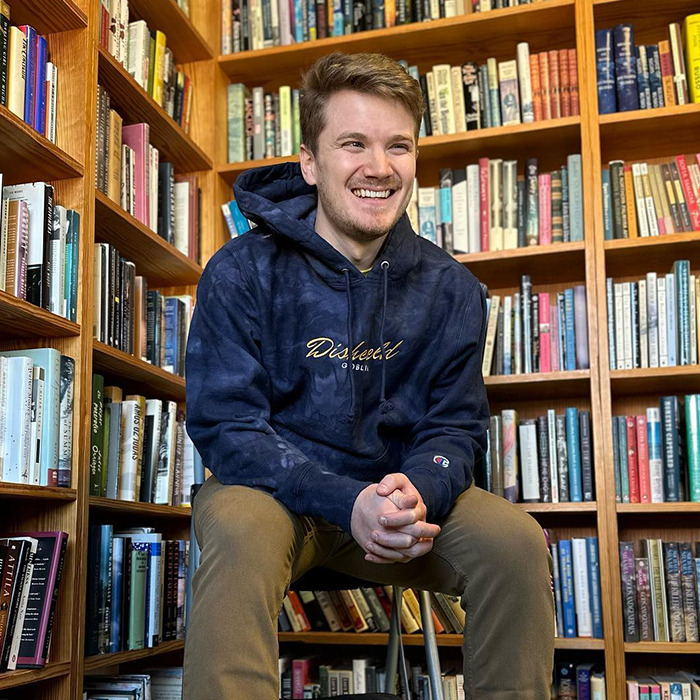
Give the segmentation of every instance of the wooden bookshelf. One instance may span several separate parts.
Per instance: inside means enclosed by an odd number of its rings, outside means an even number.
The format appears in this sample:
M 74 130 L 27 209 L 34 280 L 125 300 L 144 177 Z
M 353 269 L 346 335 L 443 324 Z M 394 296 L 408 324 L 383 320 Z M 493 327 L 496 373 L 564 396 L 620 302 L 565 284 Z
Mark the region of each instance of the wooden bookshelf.
M 150 287 L 196 284 L 201 276 L 202 268 L 133 216 L 128 213 L 103 193 L 95 191 L 95 209 L 96 219 L 95 236 L 97 240 L 113 245 L 123 257 L 135 263 L 137 275 L 144 275 Z
M 89 501 L 90 510 L 95 512 L 129 514 L 142 515 L 146 517 L 167 518 L 172 518 L 189 520 L 191 516 L 191 508 L 182 506 L 176 506 L 137 502 L 133 502 L 109 498 L 90 496 Z
M 68 502 L 77 500 L 77 490 L 73 488 L 63 488 L 44 486 L 29 484 L 17 484 L 4 482 L 0 482 L 0 499 L 18 499 L 44 501 Z
M 700 267 L 700 232 L 677 233 L 643 238 L 620 239 L 605 241 L 605 259 L 607 276 L 615 278 L 636 275 L 643 276 L 649 271 L 669 271 L 676 260 L 689 259 L 692 268 Z
M 661 395 L 689 393 L 700 390 L 700 366 L 696 365 L 680 366 L 624 370 L 610 370 L 611 391 L 616 395 L 623 395 L 649 393 L 655 393 Z
M 700 513 L 700 503 L 688 502 L 666 502 L 664 503 L 651 503 L 647 504 L 631 503 L 618 503 L 616 507 L 618 515 L 640 515 L 663 514 L 679 515 Z
M 700 654 L 700 644 L 696 643 L 650 642 L 640 642 L 638 643 L 624 643 L 624 649 L 626 653 L 643 654 L 683 654 L 696 655 Z
M 214 51 L 189 18 L 174 0 L 130 0 L 129 9 L 132 21 L 138 19 L 144 19 L 149 27 L 157 27 L 167 36 L 167 46 L 172 49 L 177 64 L 212 59 L 214 59 Z
M 41 34 L 47 34 L 85 28 L 88 22 L 87 17 L 83 9 L 72 0 L 57 0 L 47 3 L 42 0 L 14 0 L 11 6 L 11 24 L 17 26 L 28 24 L 32 26 Z
M 0 105 L 0 141 L 3 145 L 0 149 L 0 170 L 3 174 L 4 185 L 40 180 L 59 180 L 80 177 L 84 172 L 81 164 L 27 124 L 4 106 Z
M 0 690 L 6 690 L 68 675 L 71 670 L 71 663 L 68 661 L 51 662 L 41 669 L 25 669 L 7 672 L 0 674 Z
M 146 92 L 126 71 L 124 67 L 102 47 L 98 45 L 99 83 L 109 92 L 111 108 L 117 110 L 123 118 L 125 124 L 147 122 L 149 126 L 151 144 L 159 149 L 161 161 L 172 162 L 177 172 L 187 172 L 209 170 L 212 166 L 211 159 L 194 141 Z
M 184 649 L 184 641 L 182 640 L 164 642 L 151 648 L 113 653 L 96 655 L 85 657 L 83 671 L 87 673 L 95 671 L 99 669 L 123 664 L 142 659 L 155 657 Z
M 98 341 L 93 342 L 93 368 L 96 373 L 102 373 L 112 378 L 115 383 L 125 388 L 130 387 L 134 391 L 153 394 L 178 401 L 183 401 L 185 397 L 185 379 L 129 354 Z
M 597 510 L 597 504 L 594 502 L 565 502 L 563 503 L 519 503 L 518 505 L 523 508 L 526 512 L 533 514 L 552 513 L 575 514 L 586 513 L 595 513 Z
M 0 335 L 16 337 L 30 337 L 34 338 L 46 336 L 55 337 L 76 336 L 80 335 L 80 327 L 77 323 L 70 321 L 1 290 L 0 291 Z
M 590 370 L 576 370 L 574 371 L 509 375 L 498 375 L 485 377 L 484 381 L 490 401 L 505 398 L 516 400 L 547 399 L 562 396 L 587 396 L 590 392 Z

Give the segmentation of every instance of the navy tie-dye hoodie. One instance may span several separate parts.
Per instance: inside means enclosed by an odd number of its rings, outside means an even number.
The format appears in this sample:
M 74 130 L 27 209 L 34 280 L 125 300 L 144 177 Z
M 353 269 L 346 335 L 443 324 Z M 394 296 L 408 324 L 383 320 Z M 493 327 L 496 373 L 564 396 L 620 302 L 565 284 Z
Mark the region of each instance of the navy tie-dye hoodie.
M 471 273 L 439 248 L 415 235 L 405 214 L 390 233 L 371 271 L 365 276 L 315 231 L 316 190 L 304 182 L 298 164 L 285 164 L 248 171 L 236 180 L 235 197 L 244 215 L 258 224 L 258 228 L 225 244 L 209 262 L 200 281 L 187 352 L 187 429 L 204 462 L 222 483 L 251 486 L 268 492 L 295 513 L 318 516 L 349 531 L 352 506 L 361 490 L 392 472 L 404 472 L 425 499 L 428 522 L 440 521 L 471 482 L 473 466 L 486 449 L 488 408 L 481 370 L 486 305 L 481 286 Z

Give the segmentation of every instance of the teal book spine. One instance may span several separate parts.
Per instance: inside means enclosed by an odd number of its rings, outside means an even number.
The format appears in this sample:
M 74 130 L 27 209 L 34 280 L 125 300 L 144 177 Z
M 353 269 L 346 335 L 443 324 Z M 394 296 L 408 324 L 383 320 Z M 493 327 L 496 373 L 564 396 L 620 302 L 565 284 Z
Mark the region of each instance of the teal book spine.
M 700 502 L 700 394 L 685 395 L 685 415 L 689 477 L 689 500 L 692 502 Z
M 583 501 L 580 438 L 578 409 L 574 407 L 570 407 L 566 409 L 566 430 L 569 478 L 570 500 L 573 502 L 579 502 Z
M 613 454 L 615 494 L 615 499 L 617 503 L 621 503 L 621 481 L 620 470 L 619 447 L 619 434 L 617 417 L 613 416 L 612 421 Z
M 626 416 L 616 416 L 614 418 L 618 426 L 618 453 L 619 465 L 620 481 L 621 503 L 630 503 L 630 489 L 628 468 L 627 441 Z
M 604 234 L 604 240 L 613 240 L 612 211 L 611 186 L 610 170 L 606 168 L 602 170 L 602 196 L 603 212 Z
M 675 277 L 676 317 L 677 336 L 676 341 L 678 365 L 688 365 L 691 361 L 690 303 L 689 295 L 690 273 L 690 264 L 688 260 L 676 260 L 673 265 L 673 272 Z
M 580 154 L 572 154 L 567 157 L 567 166 L 569 177 L 569 197 L 570 227 L 571 231 L 570 236 L 570 241 L 584 241 L 584 235 L 583 204 L 582 179 L 582 162 Z

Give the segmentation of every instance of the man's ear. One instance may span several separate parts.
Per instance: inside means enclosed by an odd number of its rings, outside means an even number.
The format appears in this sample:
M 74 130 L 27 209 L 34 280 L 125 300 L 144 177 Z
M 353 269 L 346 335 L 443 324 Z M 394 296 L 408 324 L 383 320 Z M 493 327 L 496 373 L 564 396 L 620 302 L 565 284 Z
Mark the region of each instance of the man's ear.
M 316 161 L 314 155 L 308 147 L 301 143 L 299 154 L 300 164 L 303 178 L 308 185 L 313 186 L 317 184 L 316 171 Z

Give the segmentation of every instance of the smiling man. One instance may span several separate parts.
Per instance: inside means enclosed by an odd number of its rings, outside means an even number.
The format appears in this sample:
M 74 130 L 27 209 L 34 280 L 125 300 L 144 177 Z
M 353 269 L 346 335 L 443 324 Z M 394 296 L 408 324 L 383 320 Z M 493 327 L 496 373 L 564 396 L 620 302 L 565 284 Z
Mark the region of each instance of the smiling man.
M 398 584 L 459 595 L 467 617 L 463 648 L 465 697 L 471 700 L 547 700 L 551 678 L 554 621 L 547 548 L 539 525 L 514 505 L 472 486 L 474 468 L 486 449 L 488 408 L 481 370 L 486 305 L 481 286 L 469 271 L 434 245 L 415 235 L 405 214 L 416 173 L 417 137 L 424 104 L 419 85 L 394 61 L 377 54 L 329 55 L 317 61 L 304 78 L 300 113 L 302 140 L 300 162 L 251 170 L 237 179 L 234 193 L 242 212 L 258 226 L 224 246 L 209 262 L 200 283 L 187 354 L 188 431 L 213 475 L 199 492 L 194 507 L 195 530 L 203 554 L 194 581 L 194 600 L 185 650 L 184 700 L 274 700 L 279 697 L 277 619 L 288 584 L 318 564 L 382 584 Z

